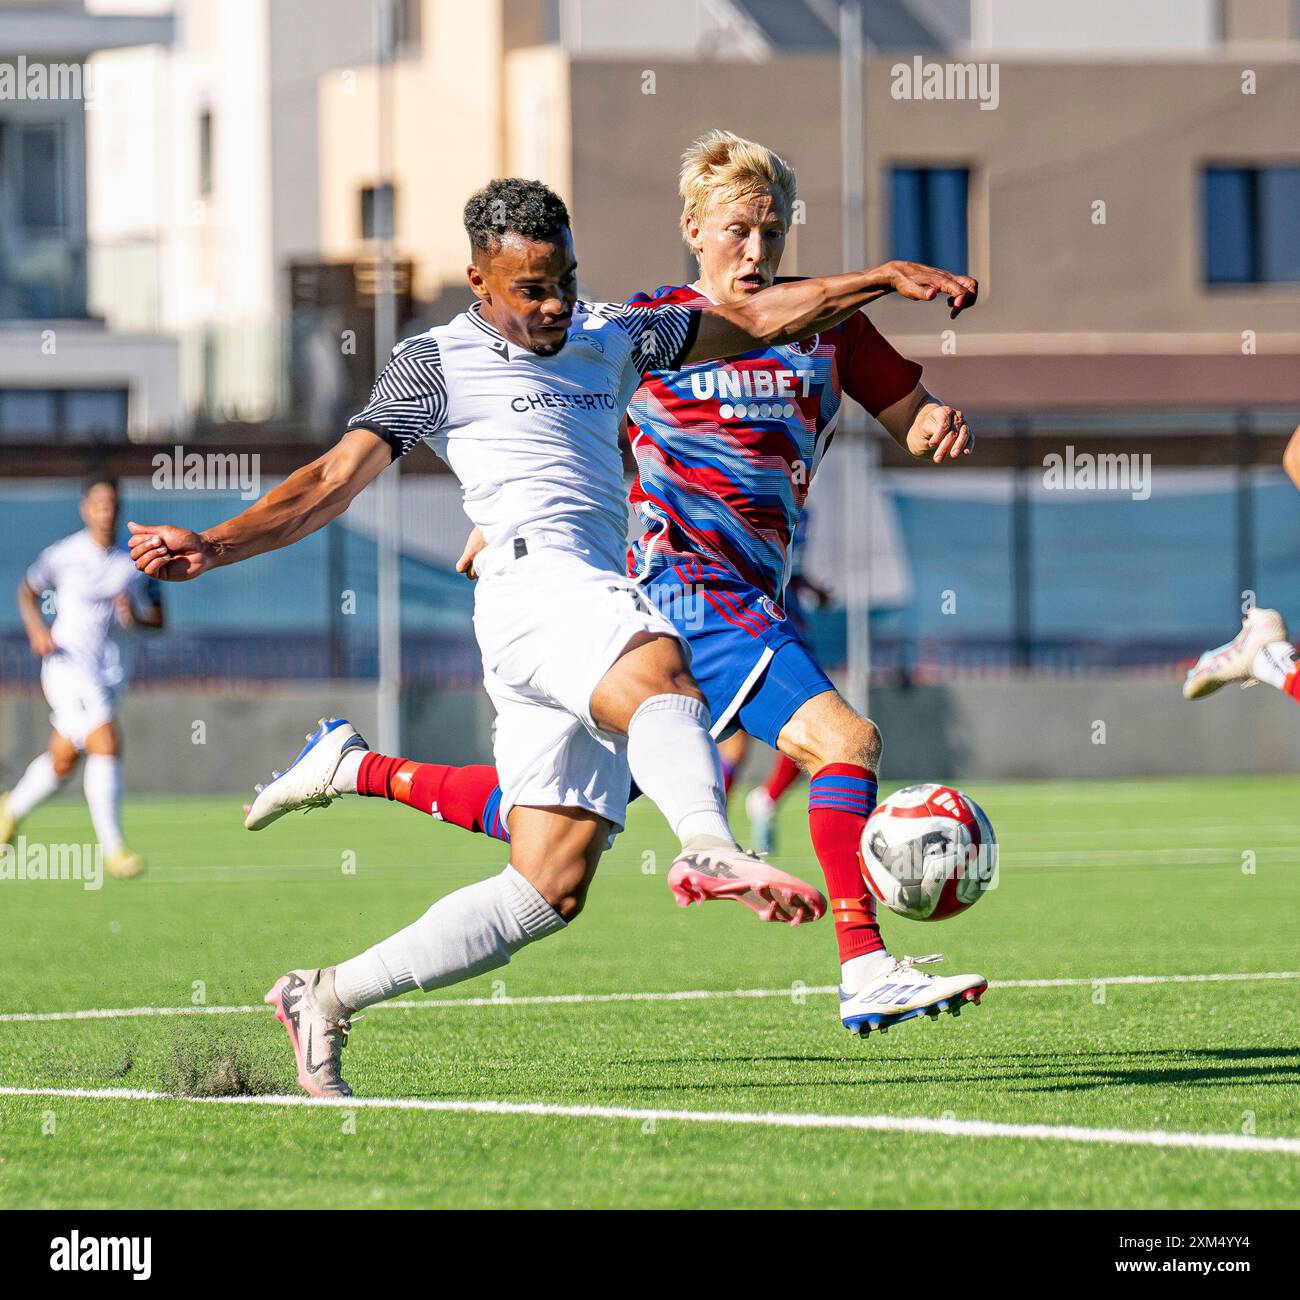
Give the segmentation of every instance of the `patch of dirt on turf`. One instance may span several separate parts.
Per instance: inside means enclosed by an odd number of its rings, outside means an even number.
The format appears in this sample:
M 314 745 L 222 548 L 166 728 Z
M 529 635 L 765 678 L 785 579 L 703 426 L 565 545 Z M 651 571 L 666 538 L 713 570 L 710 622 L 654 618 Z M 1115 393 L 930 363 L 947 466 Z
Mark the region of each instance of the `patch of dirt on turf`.
M 135 1047 L 133 1043 L 127 1045 L 123 1048 L 122 1055 L 117 1065 L 107 1072 L 108 1077 L 123 1078 L 131 1071 L 135 1058 Z
M 219 1025 L 208 1023 L 173 1026 L 168 1051 L 159 1071 L 159 1084 L 164 1091 L 198 1097 L 275 1094 L 292 1090 L 287 1081 L 278 1077 L 266 1039 L 251 1025 Z

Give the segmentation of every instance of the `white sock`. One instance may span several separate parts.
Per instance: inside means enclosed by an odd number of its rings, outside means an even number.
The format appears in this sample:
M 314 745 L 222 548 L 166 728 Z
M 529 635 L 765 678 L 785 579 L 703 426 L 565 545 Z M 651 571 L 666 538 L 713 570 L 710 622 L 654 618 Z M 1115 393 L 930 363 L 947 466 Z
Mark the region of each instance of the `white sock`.
M 120 810 L 122 791 L 119 760 L 113 756 L 98 754 L 87 754 L 83 782 L 85 795 L 98 841 L 107 857 L 123 848 L 123 839 L 120 827 Z
M 337 998 L 353 1011 L 416 989 L 429 990 L 453 984 L 507 964 L 513 953 L 525 945 L 565 927 L 565 923 L 530 882 L 510 865 L 500 874 L 456 891 L 439 900 L 416 922 L 335 968 L 334 985 Z
M 736 845 L 727 817 L 723 775 L 717 748 L 708 732 L 709 716 L 706 705 L 691 696 L 663 693 L 645 700 L 634 713 L 628 725 L 627 758 L 632 777 L 641 790 L 660 808 L 683 845 L 698 840 Z
M 59 788 L 61 781 L 55 774 L 53 760 L 49 752 L 43 752 L 32 761 L 10 794 L 9 807 L 15 820 L 19 820 L 51 795 Z
M 329 784 L 339 794 L 355 794 L 357 789 L 357 777 L 362 760 L 369 751 L 362 749 L 354 749 L 342 755 L 334 776 Z
M 841 985 L 848 993 L 856 993 L 894 964 L 895 959 L 886 949 L 853 957 L 843 962 L 841 966 Z
M 1252 669 L 1252 676 L 1259 681 L 1279 689 L 1295 666 L 1294 662 L 1297 652 L 1295 646 L 1285 641 L 1278 641 L 1265 646 L 1256 655 Z

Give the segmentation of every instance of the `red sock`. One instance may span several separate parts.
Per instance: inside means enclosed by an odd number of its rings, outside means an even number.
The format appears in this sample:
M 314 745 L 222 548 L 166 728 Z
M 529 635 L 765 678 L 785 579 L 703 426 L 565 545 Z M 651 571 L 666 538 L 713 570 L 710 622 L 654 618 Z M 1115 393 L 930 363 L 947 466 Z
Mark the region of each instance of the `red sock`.
M 724 791 L 724 796 L 729 797 L 734 781 L 736 773 L 736 766 L 728 762 L 724 759 L 720 759 L 720 763 L 723 775 Z
M 1300 704 L 1300 661 L 1294 666 L 1282 684 L 1282 691 Z
M 796 762 L 779 751 L 765 787 L 766 793 L 773 803 L 777 802 L 799 776 L 801 770 Z
M 858 859 L 862 829 L 876 802 L 877 784 L 875 773 L 859 765 L 840 763 L 825 766 L 812 777 L 809 790 L 809 823 L 813 847 L 826 879 L 841 962 L 885 948 L 875 914 L 874 900 L 865 888 Z
M 364 796 L 385 798 L 403 803 L 454 825 L 508 841 L 509 834 L 499 816 L 500 792 L 495 767 L 479 765 L 461 767 L 418 762 L 369 752 L 362 759 L 357 775 L 357 793 Z

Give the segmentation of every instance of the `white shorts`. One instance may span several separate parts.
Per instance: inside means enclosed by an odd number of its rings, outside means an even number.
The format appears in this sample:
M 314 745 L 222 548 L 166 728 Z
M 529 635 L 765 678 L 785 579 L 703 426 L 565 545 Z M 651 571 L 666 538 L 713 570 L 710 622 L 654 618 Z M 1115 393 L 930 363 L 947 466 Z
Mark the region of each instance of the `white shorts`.
M 653 608 L 638 584 L 619 573 L 598 568 L 572 553 L 547 547 L 514 561 L 497 573 L 478 580 L 474 620 L 484 665 L 484 681 L 497 713 L 494 742 L 503 820 L 513 806 L 588 808 L 621 829 L 624 823 L 630 783 L 624 736 L 603 731 L 593 721 L 589 704 L 595 688 L 632 638 L 642 632 L 680 637 L 673 625 Z
M 87 737 L 115 717 L 118 686 L 106 681 L 93 667 L 70 658 L 64 653 L 55 653 L 44 660 L 41 672 L 42 688 L 51 710 L 50 721 L 53 729 L 79 749 L 84 748 Z

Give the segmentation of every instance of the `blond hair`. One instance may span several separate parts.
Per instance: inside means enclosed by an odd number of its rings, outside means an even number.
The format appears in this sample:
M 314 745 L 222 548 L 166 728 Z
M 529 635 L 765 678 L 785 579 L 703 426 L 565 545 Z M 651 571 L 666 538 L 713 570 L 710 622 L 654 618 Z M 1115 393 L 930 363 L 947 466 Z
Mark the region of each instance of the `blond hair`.
M 788 212 L 793 209 L 797 189 L 795 172 L 789 164 L 770 149 L 725 130 L 714 129 L 694 141 L 683 155 L 679 179 L 679 192 L 683 200 L 682 233 L 689 247 L 686 225 L 693 219 L 700 222 L 711 203 L 736 201 L 770 189 L 782 195 Z

